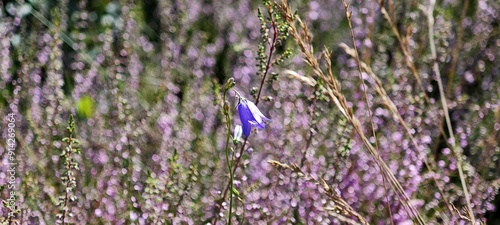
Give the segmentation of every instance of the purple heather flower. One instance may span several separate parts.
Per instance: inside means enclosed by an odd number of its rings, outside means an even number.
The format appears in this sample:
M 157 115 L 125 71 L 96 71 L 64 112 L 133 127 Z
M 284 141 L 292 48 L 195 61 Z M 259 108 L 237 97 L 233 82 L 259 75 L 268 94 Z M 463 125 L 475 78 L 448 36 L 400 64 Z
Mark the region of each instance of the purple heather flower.
M 270 119 L 264 116 L 257 107 L 254 103 L 240 96 L 240 98 L 237 108 L 238 106 L 238 111 L 240 119 L 242 124 L 243 130 L 243 134 L 247 137 L 249 136 L 251 131 L 251 127 L 254 126 L 258 128 L 259 129 L 264 129 L 265 127 L 265 123 L 266 121 L 270 121 Z

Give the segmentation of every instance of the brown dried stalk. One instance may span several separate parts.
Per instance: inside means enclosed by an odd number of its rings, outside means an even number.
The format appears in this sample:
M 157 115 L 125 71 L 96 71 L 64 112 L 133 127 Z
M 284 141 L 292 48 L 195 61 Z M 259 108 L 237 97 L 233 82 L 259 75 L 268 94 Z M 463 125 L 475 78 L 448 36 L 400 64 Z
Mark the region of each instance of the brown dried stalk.
M 384 6 L 384 1 L 382 0 L 378 0 L 381 10 L 381 12 L 391 27 L 393 32 L 395 36 L 398 41 L 399 45 L 404 56 L 404 60 L 407 66 L 416 80 L 423 94 L 425 100 L 428 104 L 430 102 L 429 98 L 426 93 L 426 92 L 416 68 L 415 64 L 413 63 L 413 59 L 410 53 L 408 42 L 404 40 L 399 31 L 397 27 L 391 18 Z M 389 1 L 389 5 L 393 7 L 392 1 L 390 0 Z M 391 12 L 395 9 L 391 8 Z
M 276 5 L 281 12 L 284 19 L 285 18 L 290 25 L 290 34 L 297 44 L 304 55 L 304 60 L 312 69 L 314 73 L 314 79 L 321 79 L 326 85 L 325 87 L 329 97 L 331 98 L 340 111 L 352 125 L 357 134 L 358 134 L 374 160 L 376 162 L 384 176 L 388 178 L 391 187 L 400 197 L 399 199 L 402 204 L 418 222 L 420 224 L 425 224 L 424 220 L 416 208 L 411 203 L 403 188 L 382 159 L 379 153 L 371 143 L 363 132 L 362 126 L 358 118 L 354 116 L 352 109 L 348 106 L 346 98 L 341 92 L 340 83 L 333 75 L 331 69 L 328 69 L 328 75 L 323 73 L 315 56 L 311 42 L 312 37 L 309 32 L 306 25 L 301 21 L 299 17 L 294 15 L 291 10 L 286 1 L 282 0 L 280 4 Z M 325 50 L 326 57 L 329 58 L 330 54 L 328 50 Z M 300 33 L 297 27 L 296 22 L 300 28 Z

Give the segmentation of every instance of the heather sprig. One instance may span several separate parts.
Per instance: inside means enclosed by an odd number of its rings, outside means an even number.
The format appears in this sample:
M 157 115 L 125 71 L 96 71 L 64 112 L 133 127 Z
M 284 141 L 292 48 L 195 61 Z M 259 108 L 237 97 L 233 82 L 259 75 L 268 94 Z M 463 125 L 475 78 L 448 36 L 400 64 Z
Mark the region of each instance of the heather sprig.
M 62 157 L 64 161 L 63 165 L 64 165 L 62 174 L 61 175 L 61 179 L 64 189 L 64 193 L 61 197 L 60 195 L 58 204 L 60 212 L 57 216 L 57 223 L 67 224 L 70 219 L 66 217 L 73 217 L 73 215 L 70 211 L 70 203 L 77 201 L 77 196 L 75 195 L 74 190 L 77 186 L 75 172 L 79 170 L 79 165 L 76 160 L 75 155 L 79 155 L 80 151 L 78 147 L 79 143 L 78 139 L 74 138 L 75 129 L 75 125 L 72 113 L 69 118 L 69 124 L 67 128 L 68 132 L 68 136 L 61 140 L 68 145 L 63 150 L 60 156 Z
M 267 10 L 267 15 L 264 15 L 260 9 L 258 9 L 258 17 L 260 24 L 261 40 L 258 46 L 258 62 L 257 66 L 258 70 L 258 76 L 262 76 L 264 82 L 271 66 L 276 66 L 283 63 L 287 59 L 291 57 L 294 51 L 290 48 L 286 46 L 286 41 L 289 35 L 289 25 L 279 12 L 275 4 L 272 4 L 270 0 L 265 0 L 264 4 Z M 271 73 L 271 77 L 266 81 L 272 83 L 278 79 L 278 73 Z M 283 48 L 282 52 L 278 52 L 278 48 Z M 259 89 L 258 95 L 262 87 L 262 83 Z M 258 97 L 255 103 L 258 103 Z M 269 25 L 271 29 L 268 28 Z

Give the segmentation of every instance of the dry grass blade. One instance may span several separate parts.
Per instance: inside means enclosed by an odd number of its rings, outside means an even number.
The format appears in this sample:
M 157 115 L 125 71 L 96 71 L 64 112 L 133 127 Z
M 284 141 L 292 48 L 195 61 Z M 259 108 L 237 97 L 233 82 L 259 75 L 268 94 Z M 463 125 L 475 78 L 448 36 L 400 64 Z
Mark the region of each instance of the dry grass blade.
M 373 120 L 373 114 L 370 108 L 367 92 L 367 87 L 364 80 L 362 76 L 362 70 L 358 51 L 356 45 L 354 30 L 352 25 L 351 18 L 352 14 L 349 8 L 351 3 L 347 3 L 345 0 L 341 0 L 344 6 L 345 12 L 351 35 L 351 38 L 354 49 L 356 63 L 358 67 L 358 72 L 359 70 L 358 76 L 361 82 L 365 101 L 368 108 L 368 115 L 371 127 L 372 134 L 375 141 L 375 148 L 379 153 L 378 140 L 377 135 L 375 131 Z M 389 200 L 386 194 L 386 204 L 387 208 L 390 218 L 391 224 L 394 225 L 394 221 L 391 208 L 389 204 Z M 383 178 L 384 189 L 388 194 L 386 182 L 386 178 L 384 175 Z M 329 61 L 328 66 L 328 71 L 332 78 L 331 65 Z M 330 57 L 331 54 L 327 51 L 325 51 L 326 54 Z
M 468 210 L 472 224 L 476 224 L 476 222 L 472 207 L 468 189 L 465 178 L 465 175 L 463 171 L 463 159 L 462 150 L 458 144 L 457 144 L 449 115 L 446 97 L 444 90 L 443 84 L 438 64 L 437 57 L 436 49 L 434 37 L 434 19 L 433 15 L 435 3 L 435 0 L 431 0 L 428 7 L 421 6 L 421 8 L 426 15 L 428 20 L 429 34 L 429 43 L 433 60 L 433 64 L 432 68 L 437 80 L 439 89 L 440 97 L 444 112 L 444 115 L 446 122 L 451 141 L 453 144 L 453 151 L 455 155 L 456 160 L 458 161 L 457 166 L 458 171 Z

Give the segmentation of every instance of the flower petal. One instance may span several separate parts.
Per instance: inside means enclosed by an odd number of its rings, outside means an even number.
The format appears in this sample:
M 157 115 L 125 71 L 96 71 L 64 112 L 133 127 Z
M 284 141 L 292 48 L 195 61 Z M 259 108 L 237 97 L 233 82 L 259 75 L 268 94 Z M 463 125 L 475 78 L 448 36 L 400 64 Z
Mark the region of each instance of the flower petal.
M 263 124 L 263 121 L 270 121 L 270 119 L 264 116 L 253 102 L 249 101 L 246 101 L 249 109 L 254 117 L 258 124 L 265 127 L 265 124 Z
M 240 139 L 243 131 L 241 126 L 240 125 L 236 125 L 234 129 L 233 136 L 233 140 L 235 140 L 235 141 Z
M 253 102 L 249 101 L 247 101 L 248 107 L 250 111 L 251 111 L 256 123 L 254 124 L 253 125 L 257 127 L 259 129 L 264 129 L 266 124 L 263 122 L 267 121 L 270 121 L 270 119 L 264 116 Z
M 240 102 L 240 104 L 238 106 L 238 111 L 240 119 L 242 124 L 243 129 L 243 133 L 247 138 L 250 134 L 252 125 L 250 121 L 255 121 L 254 117 L 251 112 L 247 105 L 246 100 L 242 99 Z

